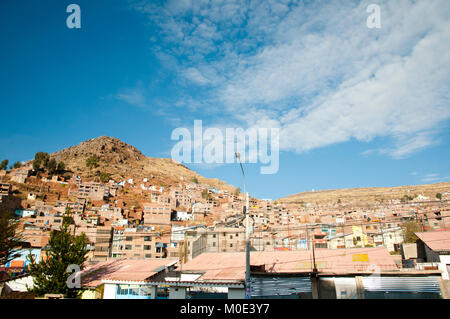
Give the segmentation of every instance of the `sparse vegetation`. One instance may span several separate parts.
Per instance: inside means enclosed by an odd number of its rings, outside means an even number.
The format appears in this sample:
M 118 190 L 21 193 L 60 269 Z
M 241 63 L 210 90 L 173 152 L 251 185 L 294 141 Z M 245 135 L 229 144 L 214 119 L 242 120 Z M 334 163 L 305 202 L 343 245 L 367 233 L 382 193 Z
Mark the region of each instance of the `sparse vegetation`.
M 99 176 L 100 180 L 102 183 L 106 183 L 109 182 L 110 178 L 111 177 L 109 173 L 103 172 L 101 172 Z
M 407 186 L 389 187 L 376 187 L 358 188 L 344 189 L 324 190 L 313 192 L 304 192 L 292 195 L 279 199 L 282 203 L 289 204 L 296 204 L 300 201 L 304 201 L 305 203 L 330 204 L 335 204 L 340 198 L 343 204 L 363 202 L 368 203 L 380 203 L 383 201 L 386 203 L 392 201 L 401 201 L 407 193 L 408 198 L 407 201 L 413 200 L 416 196 L 412 195 L 419 194 L 432 198 L 433 198 L 437 192 L 442 194 L 450 189 L 450 182 L 444 182 L 432 184 Z M 406 198 L 402 201 L 405 203 Z
M 212 198 L 211 193 L 210 195 L 207 189 L 204 189 L 202 192 L 202 198 L 208 200 L 210 200 Z
M 405 203 L 410 201 L 414 199 L 415 198 L 408 195 L 405 195 L 399 200 L 403 203 Z
M 99 157 L 95 155 L 91 155 L 86 161 L 86 167 L 90 168 L 88 169 L 97 168 L 99 165 Z
M 419 239 L 418 238 L 415 234 L 416 232 L 420 232 L 421 231 L 420 227 L 418 223 L 414 221 L 410 221 L 405 223 L 402 226 L 404 241 L 406 243 L 417 243 L 415 242 Z

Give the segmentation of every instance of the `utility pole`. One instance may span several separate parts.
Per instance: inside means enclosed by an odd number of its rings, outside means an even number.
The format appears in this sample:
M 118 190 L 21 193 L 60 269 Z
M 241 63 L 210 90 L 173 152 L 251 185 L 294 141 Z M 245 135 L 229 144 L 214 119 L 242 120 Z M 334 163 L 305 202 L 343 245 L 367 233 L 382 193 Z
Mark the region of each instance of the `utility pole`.
M 424 232 L 424 230 L 422 216 L 419 216 L 419 210 L 418 206 L 416 206 L 417 214 L 417 215 L 419 218 L 419 220 L 422 232 Z
M 250 239 L 249 218 L 249 195 L 250 194 L 246 193 L 246 203 L 245 207 L 246 225 L 246 299 L 251 299 L 251 287 L 250 268 Z
M 310 277 L 311 277 L 312 298 L 315 299 L 319 299 L 318 274 L 317 265 L 316 267 L 315 250 L 315 243 L 314 236 L 313 234 L 312 240 L 312 244 L 313 262 L 313 269 Z
M 384 235 L 383 226 L 380 218 L 379 223 L 381 232 L 383 243 L 384 248 L 386 246 L 385 243 Z
M 290 225 L 289 220 L 289 216 L 287 216 L 287 226 L 288 234 L 288 238 L 289 252 L 291 249 L 290 234 L 289 223 Z
M 310 248 L 309 239 L 309 229 L 307 225 L 306 228 L 306 236 L 307 246 L 307 250 L 311 249 Z
M 313 272 L 316 273 L 317 273 L 317 269 L 315 257 L 315 241 L 313 236 L 312 241 L 313 241 L 312 244 L 313 260 Z
M 246 295 L 246 299 L 251 299 L 251 290 L 250 267 L 250 255 L 249 222 L 248 210 L 249 206 L 249 197 L 246 191 L 245 180 L 245 175 L 244 170 L 242 164 L 240 160 L 240 154 L 235 152 L 235 157 L 236 157 L 240 165 L 242 173 L 243 179 L 243 183 L 245 198 L 244 214 L 245 216 L 245 237 L 246 243 L 246 262 L 245 281 Z

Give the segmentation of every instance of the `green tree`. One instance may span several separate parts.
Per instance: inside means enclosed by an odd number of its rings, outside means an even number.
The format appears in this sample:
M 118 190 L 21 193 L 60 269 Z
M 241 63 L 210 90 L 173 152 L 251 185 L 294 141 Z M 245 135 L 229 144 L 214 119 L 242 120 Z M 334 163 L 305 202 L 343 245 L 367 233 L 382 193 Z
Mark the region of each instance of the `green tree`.
M 67 281 L 71 273 L 67 271 L 70 265 L 78 265 L 82 269 L 84 264 L 87 259 L 87 247 L 88 241 L 85 234 L 77 236 L 71 235 L 69 226 L 73 221 L 69 209 L 64 216 L 62 225 L 60 230 L 53 230 L 50 235 L 49 246 L 47 253 L 47 260 L 36 261 L 31 254 L 28 257 L 29 262 L 28 271 L 33 278 L 34 282 L 34 287 L 30 291 L 38 295 L 51 294 L 63 294 L 69 298 L 75 298 L 79 297 L 81 290 L 77 288 L 68 288 Z
M 16 233 L 18 224 L 16 220 L 12 219 L 10 215 L 3 212 L 4 213 L 0 213 L 0 265 L 3 265 L 7 263 L 20 255 L 18 252 L 22 246 L 21 237 Z
M 442 200 L 442 194 L 441 193 L 437 193 L 436 195 L 436 199 L 437 198 L 440 200 Z
M 48 173 L 52 175 L 56 173 L 57 169 L 57 165 L 58 165 L 56 160 L 55 159 L 51 159 L 49 160 L 48 160 L 45 166 L 45 170 L 46 169 Z
M 64 173 L 65 171 L 65 163 L 63 162 L 59 162 L 57 165 L 57 173 Z
M 204 189 L 202 192 L 202 198 L 207 200 L 211 199 L 211 195 L 209 193 L 207 189 Z
M 90 173 L 93 168 L 97 168 L 99 165 L 99 157 L 95 155 L 91 155 L 86 161 L 86 167 L 89 168 Z
M 0 163 L 0 170 L 4 170 L 7 169 L 7 168 L 9 161 L 6 159 L 4 160 Z
M 109 182 L 110 178 L 110 174 L 105 172 L 101 172 L 103 173 L 100 173 L 99 177 L 101 182 L 104 183 L 105 183 Z
M 402 228 L 403 235 L 405 244 L 406 243 L 415 243 L 419 239 L 418 238 L 415 234 L 416 232 L 420 232 L 421 231 L 420 227 L 418 223 L 414 221 L 411 221 L 403 223 Z
M 33 161 L 33 168 L 35 171 L 39 171 L 40 169 L 45 168 L 49 160 L 49 156 L 48 153 L 44 152 L 38 152 L 35 154 L 35 158 Z
M 191 181 L 196 184 L 200 183 L 199 182 L 197 178 L 198 177 L 193 177 Z
M 22 167 L 22 163 L 18 161 L 13 164 L 13 168 L 18 169 L 16 168 L 21 168 Z

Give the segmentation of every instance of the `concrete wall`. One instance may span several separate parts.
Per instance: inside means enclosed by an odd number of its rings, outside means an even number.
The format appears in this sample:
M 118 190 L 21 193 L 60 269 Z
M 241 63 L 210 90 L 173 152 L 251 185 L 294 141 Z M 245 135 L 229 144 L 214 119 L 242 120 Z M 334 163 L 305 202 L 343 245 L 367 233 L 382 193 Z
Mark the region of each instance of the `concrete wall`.
M 417 249 L 417 244 L 413 243 L 405 243 L 403 244 L 402 245 L 403 255 L 404 259 L 416 259 L 418 258 Z
M 183 287 L 170 287 L 169 294 L 169 299 L 186 299 L 186 292 L 187 288 Z
M 336 291 L 336 298 L 339 299 L 358 299 L 357 286 L 356 279 L 354 278 L 334 278 L 335 287 Z
M 450 255 L 440 255 L 440 262 L 439 269 L 442 270 L 442 278 L 445 280 L 450 280 L 450 276 L 447 265 L 449 265 L 450 267 Z
M 105 284 L 104 287 L 104 292 L 103 299 L 116 299 L 116 289 L 117 289 L 115 284 Z
M 228 299 L 245 299 L 245 289 L 243 288 L 228 288 Z
M 427 262 L 438 262 L 440 261 L 439 256 L 437 253 L 432 250 L 427 246 L 425 244 L 425 248 L 426 258 Z
M 446 280 L 440 279 L 440 285 L 442 297 L 444 299 L 450 299 L 450 280 Z

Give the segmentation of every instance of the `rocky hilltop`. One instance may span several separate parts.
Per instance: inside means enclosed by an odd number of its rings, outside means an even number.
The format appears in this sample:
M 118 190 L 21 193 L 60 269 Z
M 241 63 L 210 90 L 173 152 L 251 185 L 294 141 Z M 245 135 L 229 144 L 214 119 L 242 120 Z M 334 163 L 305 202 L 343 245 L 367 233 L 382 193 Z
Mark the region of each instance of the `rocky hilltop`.
M 118 180 L 131 178 L 135 178 L 139 179 L 146 178 L 160 184 L 169 185 L 183 181 L 190 182 L 195 180 L 202 184 L 205 184 L 220 189 L 225 189 L 233 191 L 237 188 L 217 179 L 211 179 L 205 178 L 181 164 L 176 162 L 169 158 L 155 158 L 147 157 L 135 147 L 123 142 L 117 138 L 102 136 L 80 143 L 79 145 L 70 147 L 51 154 L 50 157 L 65 163 L 67 169 L 83 177 L 92 177 L 104 173 L 110 174 L 111 178 Z M 98 167 L 90 169 L 86 166 L 86 160 L 94 155 L 98 157 Z

